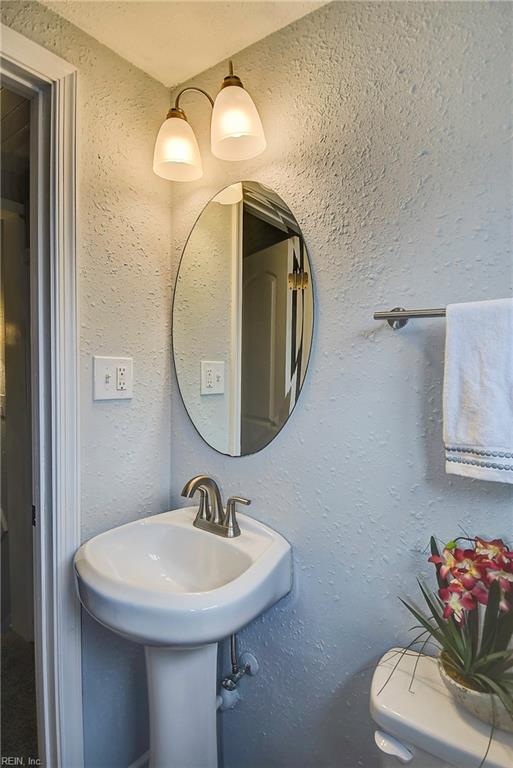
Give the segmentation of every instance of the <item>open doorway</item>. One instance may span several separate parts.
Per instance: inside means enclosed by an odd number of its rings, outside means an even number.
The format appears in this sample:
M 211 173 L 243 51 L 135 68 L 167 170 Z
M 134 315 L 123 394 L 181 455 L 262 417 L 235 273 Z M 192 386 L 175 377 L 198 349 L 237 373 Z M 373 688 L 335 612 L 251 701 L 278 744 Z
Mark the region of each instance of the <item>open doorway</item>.
M 0 460 L 2 520 L 2 704 L 1 764 L 40 765 L 49 768 L 81 768 L 83 764 L 80 609 L 74 590 L 72 560 L 80 541 L 78 437 L 78 352 L 76 242 L 76 67 L 7 27 L 0 25 L 0 83 L 2 136 L 1 223 L 0 389 L 2 410 Z
M 4 85 L 0 90 L 1 148 L 1 199 L 0 222 L 1 251 L 0 274 L 0 495 L 2 575 L 1 642 L 2 669 L 1 710 L 2 757 L 22 758 L 25 764 L 38 759 L 35 680 L 32 494 L 32 445 L 30 239 L 30 101 Z

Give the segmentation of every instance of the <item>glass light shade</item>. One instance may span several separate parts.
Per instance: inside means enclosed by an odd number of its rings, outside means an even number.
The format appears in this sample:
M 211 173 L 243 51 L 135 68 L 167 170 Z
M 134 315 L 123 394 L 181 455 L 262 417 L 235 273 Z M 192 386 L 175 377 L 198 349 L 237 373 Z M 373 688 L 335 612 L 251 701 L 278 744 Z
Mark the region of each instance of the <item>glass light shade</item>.
M 212 200 L 215 202 L 226 205 L 236 204 L 242 201 L 243 195 L 242 182 L 237 182 L 221 190 Z
M 188 121 L 179 117 L 168 117 L 160 128 L 156 141 L 154 153 L 153 169 L 156 174 L 166 179 L 176 181 L 192 181 L 200 178 L 203 173 L 201 158 L 196 138 Z
M 237 85 L 231 85 L 222 88 L 216 98 L 213 109 L 211 125 L 211 151 L 218 158 L 230 161 L 247 160 L 260 154 L 266 147 L 266 141 L 261 121 L 255 105 L 249 94 L 244 88 Z

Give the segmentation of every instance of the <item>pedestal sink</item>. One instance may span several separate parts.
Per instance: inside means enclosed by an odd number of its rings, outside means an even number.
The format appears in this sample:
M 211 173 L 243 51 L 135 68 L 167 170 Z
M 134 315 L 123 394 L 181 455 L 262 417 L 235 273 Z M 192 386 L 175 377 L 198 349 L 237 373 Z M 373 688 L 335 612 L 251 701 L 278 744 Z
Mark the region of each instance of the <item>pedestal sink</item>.
M 150 712 L 150 768 L 215 768 L 217 763 L 216 714 L 217 641 L 238 631 L 288 593 L 291 587 L 291 549 L 287 541 L 273 530 L 246 515 L 238 514 L 241 536 L 227 540 L 193 526 L 197 508 L 188 507 L 136 521 L 101 534 L 82 545 L 75 557 L 75 568 L 81 602 L 96 620 L 113 631 L 145 646 Z

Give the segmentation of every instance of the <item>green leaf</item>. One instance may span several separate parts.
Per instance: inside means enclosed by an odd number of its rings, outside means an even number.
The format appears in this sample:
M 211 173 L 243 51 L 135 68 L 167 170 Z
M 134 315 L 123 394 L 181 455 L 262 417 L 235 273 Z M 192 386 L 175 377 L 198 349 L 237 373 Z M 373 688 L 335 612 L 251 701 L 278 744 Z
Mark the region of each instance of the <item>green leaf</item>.
M 434 619 L 439 626 L 440 630 L 450 643 L 456 646 L 463 658 L 468 655 L 465 650 L 465 645 L 461 633 L 452 618 L 445 620 L 440 610 L 438 610 L 427 590 L 423 586 L 419 579 L 417 580 L 424 598 Z
M 474 674 L 482 674 L 502 685 L 507 681 L 506 675 L 513 669 L 513 653 L 501 652 L 497 654 L 492 654 L 480 660 L 474 664 L 471 673 Z
M 482 657 L 487 655 L 494 650 L 497 628 L 500 597 L 500 586 L 496 579 L 491 585 L 488 597 L 488 603 L 485 612 L 481 642 L 481 646 L 479 656 Z
M 497 651 L 487 655 L 479 658 L 474 665 L 475 669 L 478 669 L 489 664 L 493 664 L 493 662 L 498 661 L 503 661 L 509 663 L 513 663 L 513 649 L 502 651 Z
M 478 609 L 468 611 L 467 615 L 466 630 L 468 635 L 471 652 L 471 664 L 472 664 L 477 655 L 479 639 L 479 618 Z
M 430 546 L 431 554 L 434 556 L 440 557 L 439 550 L 434 536 L 431 536 L 430 541 Z M 440 575 L 440 566 L 435 564 L 436 576 L 439 588 L 446 587 L 446 582 Z
M 442 648 L 444 647 L 444 639 L 442 634 L 436 627 L 431 624 L 429 620 L 422 615 L 416 608 L 409 604 L 401 598 L 399 598 L 400 600 L 405 606 L 412 614 L 417 620 L 437 641 Z
M 445 650 L 448 655 L 452 658 L 457 665 L 457 670 L 463 670 L 464 661 L 459 651 L 458 647 L 453 644 L 450 637 L 445 636 L 438 627 L 433 625 L 422 613 L 413 606 L 409 604 L 401 598 L 399 598 L 401 601 L 417 620 L 430 634 L 438 644 L 441 650 Z
M 412 693 L 412 686 L 416 675 L 419 662 L 424 653 L 425 648 L 429 641 L 429 635 L 422 643 L 421 648 L 415 661 L 414 667 L 409 685 L 408 690 Z
M 495 642 L 495 648 L 498 650 L 505 650 L 509 645 L 513 636 L 513 608 L 506 613 L 502 614 L 499 618 L 498 623 Z
M 458 648 L 460 655 L 462 659 L 467 657 L 465 649 L 465 639 L 460 625 L 456 623 L 456 622 L 452 616 L 447 619 L 447 635 L 450 639 L 450 641 L 454 646 Z
M 513 663 L 511 659 L 502 661 L 497 661 L 489 665 L 484 667 L 480 672 L 494 679 L 502 684 L 504 676 L 507 672 L 513 668 Z
M 412 641 L 409 644 L 406 648 L 400 650 L 398 653 L 399 658 L 394 665 L 390 673 L 382 686 L 379 690 L 377 695 L 379 695 L 384 689 L 397 669 L 403 658 L 408 652 L 427 632 L 424 631 L 420 634 Z
M 476 677 L 480 679 L 481 682 L 488 686 L 490 691 L 496 694 L 500 699 L 513 719 L 513 698 L 500 684 L 484 675 L 476 675 Z
M 435 604 L 432 599 L 427 590 L 419 579 L 417 579 L 420 589 L 427 605 L 428 605 L 431 615 L 438 625 L 442 632 L 446 633 L 447 629 L 447 623 L 440 611 Z
M 443 654 L 443 664 L 446 669 L 450 670 L 462 676 L 464 672 L 462 663 L 460 659 L 455 658 L 449 653 L 447 649 L 444 649 Z
M 430 536 L 430 547 L 431 553 L 432 555 L 440 557 L 440 553 L 435 539 L 434 536 Z

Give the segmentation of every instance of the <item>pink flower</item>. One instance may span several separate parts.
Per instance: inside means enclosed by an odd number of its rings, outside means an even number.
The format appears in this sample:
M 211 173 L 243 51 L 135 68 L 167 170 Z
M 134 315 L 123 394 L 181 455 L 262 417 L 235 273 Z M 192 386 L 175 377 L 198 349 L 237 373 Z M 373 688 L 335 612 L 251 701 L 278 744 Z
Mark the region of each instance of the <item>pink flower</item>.
M 486 560 L 493 561 L 499 565 L 507 565 L 513 563 L 513 551 L 509 551 L 504 542 L 500 539 L 496 539 L 491 541 L 487 541 L 479 537 L 476 537 L 475 552 L 478 557 Z
M 458 580 L 462 584 L 465 589 L 470 590 L 482 579 L 485 569 L 484 563 L 480 562 L 476 555 L 475 550 L 471 549 L 464 550 L 457 547 L 452 550 L 445 548 L 443 551 L 443 557 L 436 556 L 431 556 L 428 560 L 439 567 L 440 576 L 444 579 L 451 577 Z
M 440 576 L 444 579 L 447 579 L 456 563 L 456 560 L 451 550 L 444 548 L 443 552 L 441 557 L 437 555 L 432 555 L 428 560 L 436 565 L 439 571 Z
M 472 595 L 475 597 L 478 602 L 483 605 L 487 605 L 488 601 L 489 593 L 488 589 L 481 583 L 478 583 L 471 591 Z
M 513 572 L 509 572 L 503 569 L 497 568 L 489 568 L 488 571 L 488 579 L 491 584 L 494 580 L 498 580 L 502 591 L 506 592 L 510 592 L 513 588 Z
M 457 546 L 456 540 L 449 542 L 443 549 L 442 556 L 434 555 L 429 558 L 430 562 L 434 563 L 440 576 L 448 585 L 439 590 L 439 594 L 445 605 L 444 617 L 454 616 L 458 622 L 463 622 L 466 611 L 471 610 L 478 604 L 488 605 L 490 585 L 497 580 L 500 586 L 500 609 L 505 612 L 513 609 L 513 553 L 501 539 L 487 540 L 477 537 L 472 540 L 474 548 L 463 549 Z
M 499 609 L 505 613 L 509 612 L 513 607 L 508 600 L 506 596 L 507 595 L 503 595 L 499 603 Z
M 509 611 L 511 609 L 513 601 L 512 596 L 508 595 L 513 591 L 513 569 L 508 566 L 506 568 L 502 568 L 494 564 L 487 571 L 487 580 L 490 585 L 494 581 L 498 581 L 501 590 L 500 609 L 505 612 Z
M 443 615 L 446 619 L 453 615 L 457 623 L 463 623 L 465 616 L 465 612 L 476 608 L 476 600 L 472 593 L 464 589 L 458 581 L 454 580 L 445 588 L 439 589 L 439 596 L 445 605 Z

